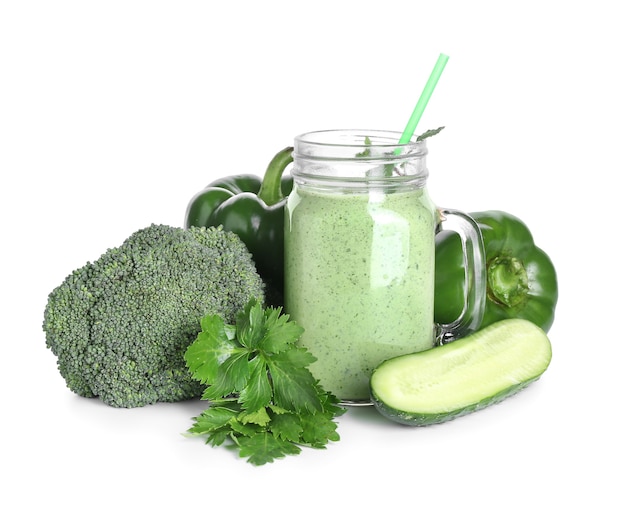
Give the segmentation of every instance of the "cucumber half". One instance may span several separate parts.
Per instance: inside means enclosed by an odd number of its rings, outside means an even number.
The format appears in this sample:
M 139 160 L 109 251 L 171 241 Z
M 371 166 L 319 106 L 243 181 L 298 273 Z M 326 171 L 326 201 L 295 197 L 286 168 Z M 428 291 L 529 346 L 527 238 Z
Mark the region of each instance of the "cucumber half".
M 397 422 L 408 425 L 419 426 L 445 422 L 494 404 L 516 393 L 540 377 L 548 367 L 552 356 L 551 344 L 545 332 L 530 321 L 519 319 L 507 319 L 490 325 L 464 338 L 421 352 L 395 357 L 384 362 L 373 371 L 370 382 L 372 403 L 380 413 Z

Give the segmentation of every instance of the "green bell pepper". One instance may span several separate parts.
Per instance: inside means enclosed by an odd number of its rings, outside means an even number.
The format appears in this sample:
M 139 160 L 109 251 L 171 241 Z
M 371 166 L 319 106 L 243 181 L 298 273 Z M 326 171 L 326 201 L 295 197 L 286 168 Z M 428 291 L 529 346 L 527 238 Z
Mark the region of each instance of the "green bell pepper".
M 547 332 L 553 324 L 558 296 L 557 276 L 554 265 L 548 255 L 534 244 L 534 240 L 527 226 L 517 217 L 502 211 L 486 211 L 469 214 L 478 223 L 483 238 L 486 261 L 486 295 L 485 311 L 481 328 L 503 319 L 520 318 L 531 321 Z M 435 285 L 435 321 L 439 323 L 450 323 L 458 317 L 463 307 L 465 274 L 463 262 L 463 253 L 459 236 L 454 232 L 442 231 L 437 235 Z
M 293 160 L 292 156 L 293 148 L 287 147 L 276 154 L 269 164 L 262 179 L 252 174 L 244 174 L 229 176 L 213 181 L 191 199 L 187 207 L 185 218 L 185 228 L 192 226 L 219 226 L 238 235 L 251 253 L 259 273 L 266 285 L 266 302 L 276 304 L 282 304 L 284 256 L 284 208 L 287 196 L 293 187 L 293 179 L 290 174 L 283 175 L 286 168 Z

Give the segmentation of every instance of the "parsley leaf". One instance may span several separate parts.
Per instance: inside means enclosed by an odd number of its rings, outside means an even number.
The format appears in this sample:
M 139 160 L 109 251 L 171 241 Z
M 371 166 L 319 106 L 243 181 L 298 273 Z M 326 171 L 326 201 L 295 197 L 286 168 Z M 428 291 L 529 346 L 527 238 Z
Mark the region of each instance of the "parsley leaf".
M 272 462 L 276 459 L 289 455 L 299 454 L 301 450 L 297 445 L 289 441 L 278 439 L 268 432 L 261 432 L 237 441 L 240 448 L 240 457 L 249 457 L 248 462 L 257 465 L 261 465 Z
M 250 368 L 248 360 L 248 352 L 234 350 L 230 356 L 222 363 L 218 367 L 214 383 L 205 390 L 202 398 L 209 400 L 228 396 L 241 390 L 247 382 L 250 372 Z
M 276 404 L 290 411 L 300 412 L 307 411 L 312 413 L 321 410 L 322 406 L 318 396 L 319 395 L 316 385 L 316 380 L 306 367 L 315 360 L 304 348 L 295 348 L 274 355 L 269 363 L 269 370 L 274 382 L 274 400 Z
M 213 315 L 211 316 L 205 316 L 201 321 L 201 330 L 194 344 L 188 348 L 185 357 L 187 366 L 191 373 L 193 378 L 204 384 L 208 384 L 215 381 L 219 365 L 228 358 L 237 346 L 234 340 L 235 334 L 233 327 L 224 323 L 219 316 Z
M 254 411 L 269 404 L 272 399 L 272 388 L 267 371 L 267 365 L 262 356 L 258 355 L 254 359 L 250 361 L 251 372 L 247 383 L 240 393 L 239 400 L 243 407 L 247 410 Z
M 290 441 L 296 441 L 301 439 L 303 428 L 299 416 L 288 412 L 274 416 L 271 422 L 272 424 L 272 431 L 276 437 Z
M 201 320 L 201 331 L 185 353 L 186 364 L 195 379 L 206 385 L 202 398 L 209 401 L 208 408 L 195 419 L 187 434 L 206 437 L 207 444 L 215 446 L 231 443 L 238 447 L 240 456 L 255 465 L 264 465 L 284 456 L 299 454 L 302 446 L 324 449 L 329 442 L 339 440 L 335 418 L 345 412 L 336 397 L 324 390 L 307 367 L 316 359 L 306 349 L 296 344 L 304 330 L 278 308 L 264 308 L 257 300 L 252 300 L 236 317 L 235 325 L 228 325 L 220 316 L 208 315 Z
M 445 127 L 441 126 L 436 129 L 430 129 L 426 131 L 420 135 L 416 138 L 416 141 L 421 141 L 429 137 L 431 137 L 437 134 L 442 131 Z
M 195 423 L 188 431 L 193 434 L 208 434 L 229 425 L 232 419 L 237 417 L 237 411 L 229 408 L 217 406 L 211 409 L 208 409 L 203 412 L 195 419 Z
M 370 148 L 366 148 L 365 150 L 356 154 L 356 157 L 369 157 L 371 154 L 371 150 Z M 370 136 L 366 136 L 364 140 L 364 145 L 367 147 L 371 146 L 372 143 L 370 138 L 368 137 Z

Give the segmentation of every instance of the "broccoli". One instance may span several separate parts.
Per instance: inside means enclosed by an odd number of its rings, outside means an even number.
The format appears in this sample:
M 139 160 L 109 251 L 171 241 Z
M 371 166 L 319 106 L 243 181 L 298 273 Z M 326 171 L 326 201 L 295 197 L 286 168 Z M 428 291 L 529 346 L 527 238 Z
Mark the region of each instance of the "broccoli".
M 138 407 L 159 402 L 174 402 L 201 396 L 205 386 L 193 379 L 185 364 L 184 353 L 200 332 L 200 319 L 207 314 L 217 314 L 234 323 L 236 314 L 253 298 L 264 301 L 264 285 L 256 269 L 249 251 L 236 234 L 217 228 L 192 227 L 186 229 L 154 224 L 134 233 L 118 247 L 109 249 L 96 260 L 74 271 L 49 294 L 44 313 L 43 329 L 46 336 L 46 346 L 56 355 L 59 372 L 72 392 L 85 397 L 98 397 L 106 404 L 116 407 Z

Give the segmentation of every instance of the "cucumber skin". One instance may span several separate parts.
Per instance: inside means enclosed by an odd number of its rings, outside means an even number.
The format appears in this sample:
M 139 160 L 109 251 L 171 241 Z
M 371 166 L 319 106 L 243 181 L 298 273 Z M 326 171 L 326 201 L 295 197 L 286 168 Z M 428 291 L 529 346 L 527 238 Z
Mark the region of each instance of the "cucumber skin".
M 371 386 L 371 400 L 377 411 L 385 417 L 395 422 L 406 425 L 413 426 L 425 426 L 443 423 L 480 410 L 500 402 L 524 389 L 532 383 L 536 381 L 543 375 L 549 364 L 549 361 L 544 370 L 532 377 L 526 380 L 513 385 L 475 403 L 467 405 L 459 409 L 437 413 L 429 413 L 409 412 L 396 409 L 390 406 L 383 401 L 376 395 L 375 388 Z M 510 319 L 491 324 L 491 331 L 497 330 L 501 326 L 513 323 L 518 323 L 518 320 Z M 465 338 L 478 338 L 484 329 Z M 402 359 L 403 355 L 382 363 L 381 366 L 387 362 L 398 359 Z M 453 345 L 455 341 L 451 341 L 448 345 Z M 525 324 L 530 323 L 519 319 Z
M 504 390 L 497 394 L 482 401 L 463 408 L 443 413 L 432 414 L 416 413 L 411 413 L 394 409 L 379 400 L 373 395 L 371 399 L 375 407 L 384 417 L 401 424 L 412 426 L 425 426 L 443 423 L 485 408 L 492 405 L 496 404 L 520 391 L 539 378 L 537 377 L 523 383 Z

